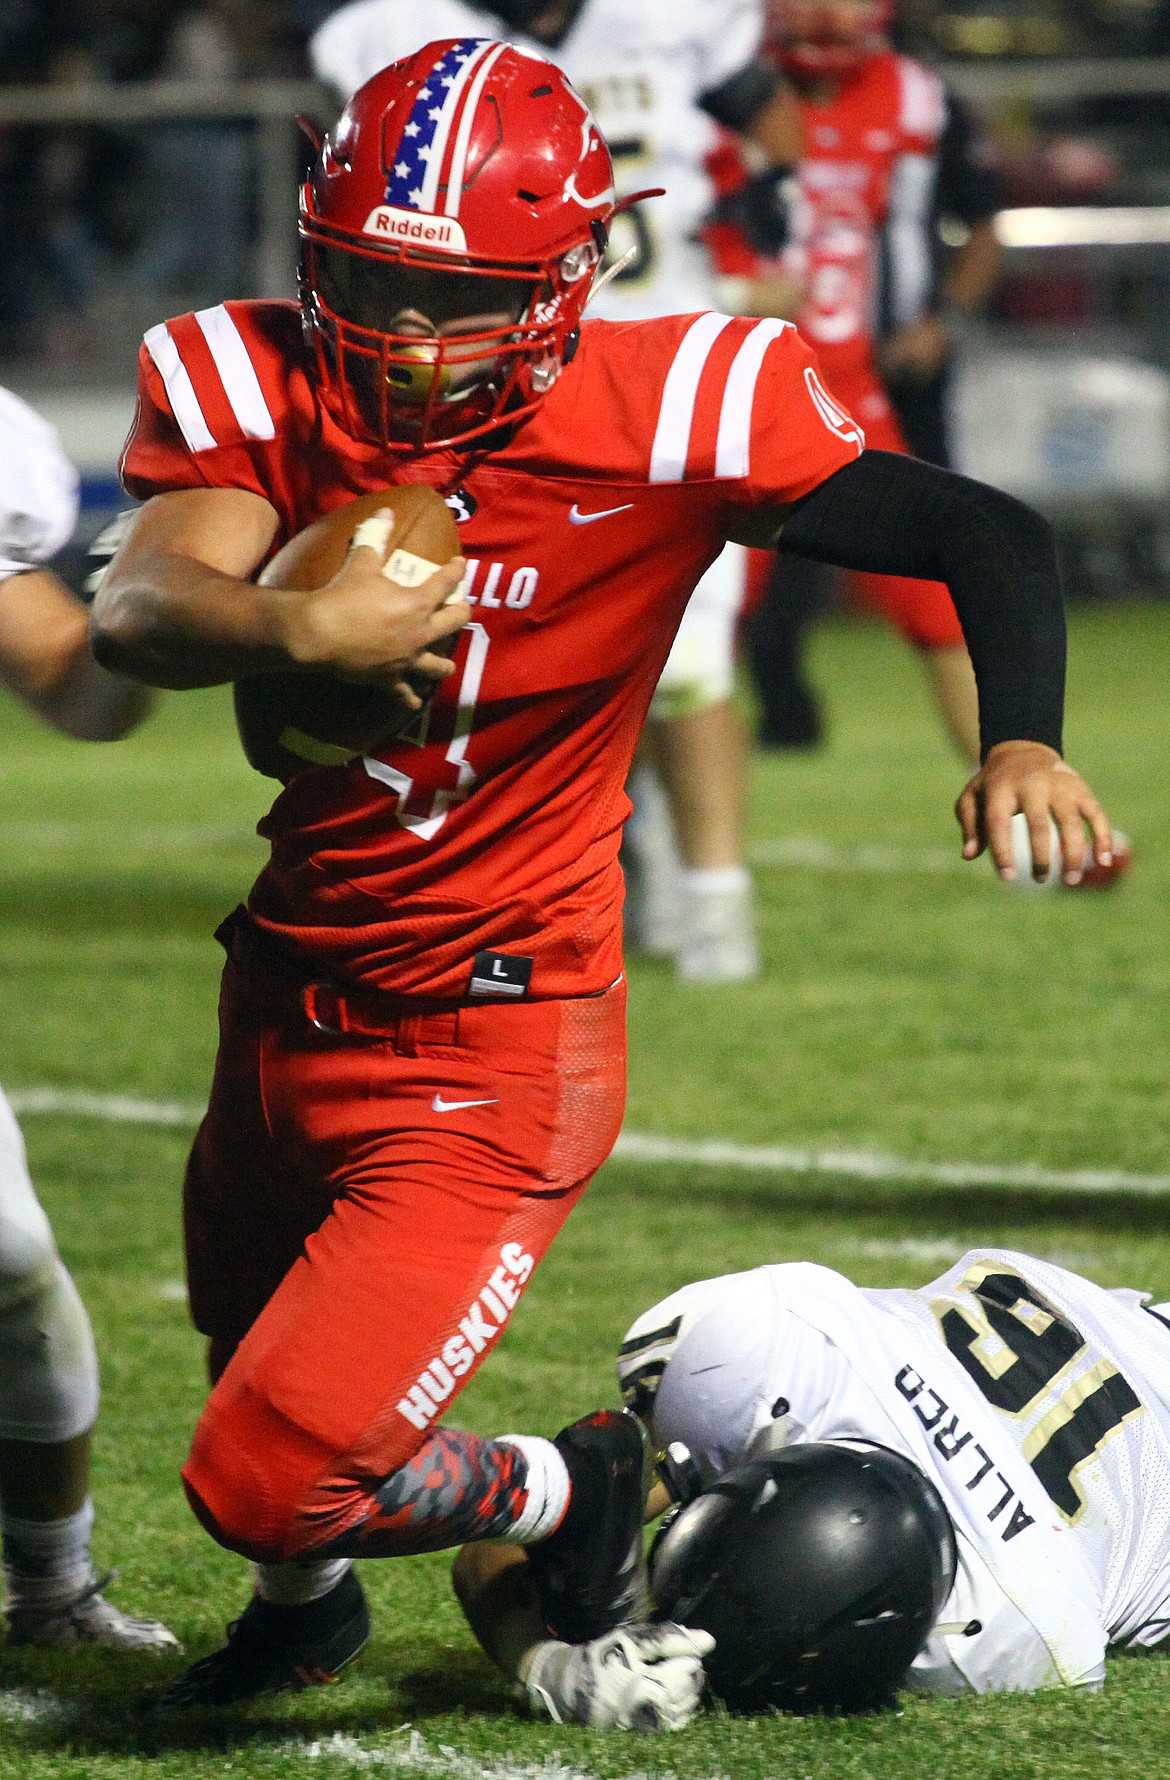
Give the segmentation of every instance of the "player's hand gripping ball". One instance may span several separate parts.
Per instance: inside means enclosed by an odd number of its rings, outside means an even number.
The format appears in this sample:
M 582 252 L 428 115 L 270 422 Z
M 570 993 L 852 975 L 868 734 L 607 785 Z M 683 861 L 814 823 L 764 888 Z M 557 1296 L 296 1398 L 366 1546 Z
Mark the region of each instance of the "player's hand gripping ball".
M 1062 853 L 1059 834 L 1055 823 L 1050 820 L 1050 866 L 1047 875 L 1040 879 L 1033 878 L 1031 840 L 1026 816 L 1018 811 L 1011 819 L 1013 858 L 1017 874 L 1012 884 L 1025 888 L 1047 888 L 1062 887 Z M 1112 862 L 1106 866 L 1098 865 L 1091 857 L 1079 883 L 1072 888 L 1091 890 L 1111 888 L 1131 869 L 1133 858 L 1132 846 L 1127 836 L 1115 829 L 1113 835 Z
M 285 783 L 311 766 L 338 765 L 372 751 L 419 719 L 418 705 L 399 694 L 318 671 L 295 671 L 244 678 L 234 684 L 236 720 L 246 757 L 254 769 Z M 367 494 L 323 516 L 286 543 L 258 577 L 263 585 L 309 592 L 325 585 L 338 573 L 354 543 L 384 547 L 384 528 L 374 516 L 389 508 L 394 518 L 382 574 L 402 587 L 415 587 L 461 552 L 455 519 L 440 495 L 428 485 L 412 484 Z M 403 676 L 425 705 L 439 683 L 423 676 L 414 679 Z M 432 653 L 453 653 L 459 633 L 430 646 Z M 363 536 L 355 536 L 365 524 L 372 528 Z

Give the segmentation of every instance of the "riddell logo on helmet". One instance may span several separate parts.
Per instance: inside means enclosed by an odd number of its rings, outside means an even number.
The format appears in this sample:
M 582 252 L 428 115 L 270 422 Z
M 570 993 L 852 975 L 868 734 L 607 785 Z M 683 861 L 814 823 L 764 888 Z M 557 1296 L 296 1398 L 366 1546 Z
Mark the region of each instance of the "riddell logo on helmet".
M 371 211 L 363 227 L 363 233 L 388 239 L 416 244 L 443 251 L 467 253 L 467 246 L 463 228 L 457 220 L 380 204 Z

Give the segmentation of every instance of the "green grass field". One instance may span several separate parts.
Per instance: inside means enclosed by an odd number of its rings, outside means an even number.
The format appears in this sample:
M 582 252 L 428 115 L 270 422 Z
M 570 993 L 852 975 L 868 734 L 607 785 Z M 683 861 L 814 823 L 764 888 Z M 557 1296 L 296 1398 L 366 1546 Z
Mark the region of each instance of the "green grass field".
M 900 1157 L 917 1163 L 1166 1174 L 1170 732 L 1165 720 L 1170 608 L 1120 607 L 1075 614 L 1068 744 L 1138 848 L 1133 879 L 1108 896 L 1006 890 L 982 863 L 962 866 L 949 809 L 963 776 L 946 754 L 914 661 L 881 629 L 833 623 L 819 634 L 814 661 L 832 716 L 831 746 L 814 756 L 756 763 L 754 820 L 768 976 L 745 988 L 685 990 L 659 965 L 632 966 L 630 1131 L 668 1137 Z M 0 1776 L 333 1776 L 382 1771 L 472 1779 L 677 1776 L 679 1780 L 850 1780 L 986 1773 L 1013 1780 L 1170 1768 L 1170 1658 L 1114 1661 L 1104 1696 L 907 1704 L 902 1715 L 855 1723 L 704 1719 L 662 1741 L 525 1723 L 462 1627 L 441 1557 L 364 1567 L 378 1628 L 359 1670 L 337 1688 L 282 1697 L 214 1722 L 164 1723 L 150 1716 L 161 1670 L 146 1660 L 0 1652 Z M 15 1097 L 43 1088 L 198 1106 L 210 1075 L 218 956 L 210 931 L 245 890 L 262 854 L 250 830 L 266 796 L 239 756 L 224 694 L 170 696 L 141 735 L 113 749 L 84 749 L 49 736 L 7 703 L 0 708 L 0 975 L 4 993 L 0 1079 Z M 602 1172 L 529 1291 L 504 1344 L 458 1406 L 465 1425 L 549 1432 L 596 1401 L 612 1401 L 611 1352 L 634 1314 L 686 1279 L 769 1260 L 810 1258 L 839 1267 L 863 1284 L 922 1284 L 976 1240 L 1017 1244 L 1115 1283 L 1170 1293 L 1170 1195 L 908 1181 L 891 1162 L 873 1175 L 616 1160 Z M 34 1176 L 97 1327 L 106 1390 L 96 1449 L 97 1558 L 119 1566 L 118 1602 L 165 1616 L 195 1655 L 211 1647 L 248 1595 L 247 1571 L 201 1534 L 183 1503 L 176 1475 L 201 1399 L 201 1354 L 182 1302 L 177 1195 L 188 1130 L 56 1112 L 24 1118 Z

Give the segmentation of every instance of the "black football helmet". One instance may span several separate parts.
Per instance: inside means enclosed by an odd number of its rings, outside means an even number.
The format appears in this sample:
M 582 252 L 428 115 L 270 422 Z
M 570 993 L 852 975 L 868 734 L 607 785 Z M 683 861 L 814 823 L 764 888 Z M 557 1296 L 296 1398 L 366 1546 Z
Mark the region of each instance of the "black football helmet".
M 916 1465 L 885 1447 L 810 1443 L 741 1463 L 677 1513 L 651 1552 L 651 1588 L 660 1617 L 712 1633 L 717 1645 L 705 1664 L 712 1691 L 734 1712 L 857 1713 L 888 1707 L 948 1597 L 956 1574 L 954 1528 L 936 1488 Z

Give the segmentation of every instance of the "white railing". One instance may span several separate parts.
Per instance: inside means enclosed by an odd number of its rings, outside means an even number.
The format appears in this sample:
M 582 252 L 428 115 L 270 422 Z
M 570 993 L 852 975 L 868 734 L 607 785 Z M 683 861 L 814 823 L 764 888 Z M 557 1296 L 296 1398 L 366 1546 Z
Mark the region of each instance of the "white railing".
M 295 242 L 296 117 L 300 112 L 326 125 L 336 113 L 336 101 L 328 90 L 311 81 L 261 80 L 221 83 L 162 80 L 136 83 L 83 83 L 25 87 L 0 85 L 0 126 L 146 125 L 182 119 L 237 120 L 254 125 L 258 229 L 253 262 L 253 284 L 256 295 L 288 295 L 293 290 Z M 1024 60 L 998 63 L 948 62 L 941 69 L 958 95 L 978 107 L 1018 101 L 1041 107 L 1094 97 L 1170 97 L 1170 58 L 1136 57 L 1111 59 Z M 1122 229 L 1123 245 L 1143 240 L 1166 240 L 1166 212 L 1128 212 L 1099 224 L 1102 211 L 1079 211 L 1078 226 L 1094 244 L 1102 239 L 1100 229 Z M 1007 246 L 1069 245 L 1071 221 L 1049 223 L 1039 213 L 1005 213 L 1001 235 Z
M 125 84 L 88 83 L 19 87 L 0 86 L 0 126 L 148 125 L 184 119 L 233 120 L 254 124 L 257 231 L 253 262 L 254 294 L 287 297 L 295 285 L 295 229 L 298 153 L 296 117 L 301 113 L 325 125 L 336 115 L 337 104 L 327 90 L 309 81 L 188 82 L 167 80 Z

